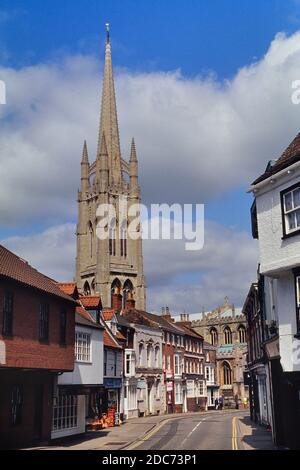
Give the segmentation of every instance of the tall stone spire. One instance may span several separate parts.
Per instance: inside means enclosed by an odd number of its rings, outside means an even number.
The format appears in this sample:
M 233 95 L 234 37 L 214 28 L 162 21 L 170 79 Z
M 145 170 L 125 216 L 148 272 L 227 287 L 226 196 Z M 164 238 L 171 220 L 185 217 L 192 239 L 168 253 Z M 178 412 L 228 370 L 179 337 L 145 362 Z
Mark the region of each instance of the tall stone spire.
M 139 196 L 138 177 L 138 163 L 137 159 L 136 148 L 134 138 L 132 140 L 131 147 L 131 151 L 129 163 L 130 188 L 130 191 L 131 195 Z
M 104 72 L 102 94 L 101 113 L 98 144 L 97 158 L 100 158 L 102 135 L 105 134 L 106 143 L 108 154 L 109 178 L 109 184 L 120 185 L 122 181 L 121 160 L 121 156 L 119 134 L 116 102 L 114 82 L 109 29 L 109 24 L 106 24 L 107 35 L 106 39 Z
M 87 146 L 86 139 L 84 142 L 82 155 L 81 166 L 81 192 L 85 192 L 89 190 L 89 163 Z
M 99 180 L 99 189 L 101 193 L 108 191 L 109 179 L 108 158 L 108 154 L 106 140 L 104 132 L 103 133 L 101 141 L 101 146 L 98 158 L 96 163 L 97 167 L 97 177 Z

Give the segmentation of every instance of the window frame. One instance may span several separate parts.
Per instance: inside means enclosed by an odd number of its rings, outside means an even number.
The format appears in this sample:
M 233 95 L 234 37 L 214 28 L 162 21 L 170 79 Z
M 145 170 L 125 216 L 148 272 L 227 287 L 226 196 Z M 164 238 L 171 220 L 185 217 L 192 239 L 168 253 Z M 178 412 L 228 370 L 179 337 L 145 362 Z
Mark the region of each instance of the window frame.
M 3 336 L 8 337 L 12 337 L 13 335 L 13 323 L 14 301 L 14 294 L 13 292 L 9 290 L 5 290 L 3 300 L 3 317 L 2 332 Z M 8 304 L 10 304 L 10 308 L 11 309 L 7 308 L 7 296 L 9 297 Z
M 300 270 L 299 268 L 293 270 L 294 278 L 295 302 L 296 322 L 296 333 L 294 336 L 295 338 L 300 339 Z M 297 282 L 299 282 L 298 287 L 297 289 Z
M 50 311 L 50 307 L 49 303 L 45 302 L 40 302 L 39 309 L 39 341 L 44 343 L 48 343 L 49 341 L 49 337 Z M 43 314 L 44 316 L 46 313 L 46 318 L 43 318 Z
M 86 332 L 80 331 L 75 331 L 75 362 L 80 363 L 85 363 L 89 364 L 92 363 L 92 341 L 91 334 Z M 78 337 L 82 336 L 81 342 L 84 339 L 89 341 L 86 341 L 86 346 L 82 345 L 81 346 L 81 358 L 79 358 L 79 350 Z M 86 359 L 82 357 L 86 354 L 87 358 L 88 359 Z M 84 349 L 85 346 L 86 352 Z
M 282 219 L 282 230 L 283 232 L 282 239 L 291 238 L 289 237 L 295 236 L 300 234 L 300 226 L 294 229 L 290 230 L 287 227 L 287 214 L 294 212 L 298 210 L 300 211 L 300 206 L 296 208 L 294 208 L 288 211 L 285 210 L 285 198 L 288 193 L 293 193 L 296 189 L 300 189 L 300 182 L 299 182 L 285 189 L 280 192 L 281 213 Z

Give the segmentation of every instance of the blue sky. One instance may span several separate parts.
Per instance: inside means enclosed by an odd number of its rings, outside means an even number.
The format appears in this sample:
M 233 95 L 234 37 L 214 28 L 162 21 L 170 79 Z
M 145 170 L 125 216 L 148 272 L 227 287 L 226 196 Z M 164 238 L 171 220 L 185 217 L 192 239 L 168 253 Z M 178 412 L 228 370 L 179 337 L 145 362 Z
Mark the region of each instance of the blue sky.
M 18 66 L 35 63 L 50 58 L 59 52 L 85 52 L 99 53 L 99 44 L 103 43 L 102 27 L 107 20 L 111 23 L 114 42 L 114 54 L 115 62 L 122 66 L 140 70 L 170 70 L 179 68 L 188 76 L 206 72 L 211 69 L 222 78 L 231 77 L 237 69 L 263 55 L 277 31 L 293 32 L 299 27 L 298 7 L 295 0 L 173 0 L 80 0 L 42 0 L 5 0 L 0 0 L 0 8 L 11 15 L 11 20 L 2 25 L 0 36 L 8 50 L 8 63 Z
M 241 237 L 246 251 L 252 252 L 251 240 L 244 241 L 244 232 L 250 234 L 249 209 L 253 198 L 245 192 L 253 178 L 262 172 L 269 159 L 278 156 L 298 129 L 297 110 L 288 107 L 290 115 L 284 129 L 280 128 L 282 110 L 273 111 L 271 102 L 280 94 L 278 90 L 268 96 L 269 112 L 264 104 L 260 110 L 261 99 L 251 81 L 251 69 L 257 76 L 257 85 L 278 72 L 278 68 L 266 71 L 269 66 L 264 54 L 275 57 L 277 44 L 283 50 L 286 44 L 298 50 L 297 32 L 300 28 L 300 2 L 296 0 L 108 0 L 71 1 L 45 0 L 0 0 L 0 78 L 7 78 L 8 96 L 12 96 L 12 105 L 2 109 L 2 136 L 11 156 L 19 148 L 17 158 L 25 151 L 29 156 L 24 159 L 25 173 L 31 164 L 35 179 L 23 176 L 19 164 L 7 170 L 10 188 L 24 182 L 24 188 L 20 188 L 20 202 L 32 191 L 31 209 L 23 217 L 7 217 L 7 202 L 0 220 L 0 239 L 49 273 L 55 275 L 45 262 L 35 258 L 33 250 L 29 250 L 29 239 L 57 226 L 76 222 L 76 211 L 40 212 L 39 199 L 50 205 L 66 201 L 75 194 L 79 169 L 80 143 L 73 141 L 68 153 L 79 154 L 72 159 L 73 176 L 64 180 L 69 195 L 58 192 L 56 200 L 53 187 L 40 193 L 35 180 L 46 178 L 43 168 L 50 168 L 53 153 L 42 157 L 41 135 L 45 132 L 44 149 L 48 150 L 47 132 L 59 118 L 69 130 L 67 120 L 81 114 L 80 103 L 77 110 L 67 95 L 82 80 L 98 92 L 87 96 L 92 111 L 86 105 L 83 138 L 92 126 L 91 136 L 97 127 L 98 109 L 95 103 L 99 100 L 102 58 L 105 36 L 104 25 L 107 20 L 111 23 L 113 58 L 117 77 L 117 94 L 120 120 L 121 138 L 125 146 L 130 132 L 137 132 L 142 189 L 149 203 L 155 186 L 161 189 L 160 197 L 173 202 L 197 202 L 206 204 L 206 216 L 214 237 L 218 238 L 215 232 L 226 233 L 228 238 Z M 150 169 L 147 137 L 152 134 L 151 115 L 142 123 L 127 113 L 131 102 L 144 109 L 140 98 L 130 96 L 132 83 L 139 84 L 140 95 L 145 90 L 157 97 L 160 90 L 174 90 L 168 99 L 171 104 L 187 95 L 186 117 L 195 116 L 198 128 L 213 130 L 211 141 L 204 142 L 208 132 L 199 133 L 199 156 L 196 142 L 190 150 L 191 160 L 179 153 L 174 156 L 174 171 L 170 174 L 166 191 L 158 173 L 166 174 L 167 165 L 160 170 L 154 160 Z M 161 114 L 160 128 L 164 130 L 165 140 L 161 135 L 160 161 L 172 162 L 172 152 L 176 152 L 176 146 L 172 140 L 178 129 L 184 129 L 185 120 L 181 124 L 163 117 L 166 104 L 163 99 L 156 110 Z M 209 259 L 190 271 L 187 266 L 173 278 L 188 282 L 193 279 L 193 289 L 197 290 L 197 276 L 200 284 L 210 271 Z M 56 86 L 61 95 L 47 102 L 49 112 L 41 97 L 42 81 L 53 80 L 47 87 Z M 240 295 L 225 285 L 216 302 L 229 293 L 241 304 L 246 284 L 245 278 Z M 193 166 L 196 161 L 198 170 L 184 176 L 181 185 L 176 184 L 183 164 Z M 249 86 L 249 101 L 240 106 L 240 85 Z M 160 292 L 154 281 L 152 295 L 158 295 L 160 302 L 168 301 L 169 293 Z M 264 113 L 265 132 L 261 132 L 255 120 Z M 61 151 L 68 141 L 59 139 L 52 152 Z M 187 136 L 182 149 L 189 147 L 192 134 Z M 27 85 L 30 96 L 27 103 L 23 96 Z M 253 265 L 246 283 L 256 275 Z M 286 37 L 275 40 L 278 32 L 284 32 Z M 212 305 L 213 291 L 209 300 L 199 303 Z M 96 139 L 90 138 L 90 147 L 93 151 Z M 49 114 L 49 122 L 45 124 L 46 133 L 41 127 Z M 155 266 L 148 277 L 155 280 Z M 58 175 L 60 170 L 53 164 L 53 174 Z M 165 285 L 164 272 L 157 277 Z M 179 308 L 184 304 L 184 286 Z M 186 303 L 197 311 L 197 303 Z M 291 58 L 295 68 L 299 57 Z M 5 134 L 12 121 L 15 127 Z M 229 263 L 227 254 L 221 263 Z M 290 77 L 299 78 L 295 73 L 294 68 Z M 219 96 L 221 114 L 217 108 Z M 210 116 L 210 108 L 217 110 Z M 22 133 L 22 142 L 16 143 Z M 265 89 L 261 84 L 262 97 Z M 39 164 L 33 165 L 34 157 Z

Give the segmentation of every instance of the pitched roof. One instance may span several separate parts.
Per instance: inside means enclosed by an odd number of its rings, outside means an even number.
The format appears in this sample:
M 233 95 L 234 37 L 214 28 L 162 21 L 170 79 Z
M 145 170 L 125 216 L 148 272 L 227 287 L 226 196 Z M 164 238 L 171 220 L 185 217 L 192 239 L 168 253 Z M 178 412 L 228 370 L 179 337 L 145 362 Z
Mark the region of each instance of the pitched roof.
M 194 330 L 188 326 L 180 322 L 177 322 L 176 325 L 177 326 L 181 329 L 182 329 L 185 334 L 192 337 L 203 340 L 203 336 L 199 334 Z
M 111 321 L 114 315 L 115 315 L 115 311 L 112 309 L 107 309 L 102 312 L 103 319 L 106 321 Z
M 90 315 L 88 311 L 84 309 L 85 308 L 81 306 L 77 306 L 76 309 L 76 313 L 86 319 L 90 321 L 94 321 L 93 317 Z
M 104 330 L 104 327 L 100 324 L 95 322 L 94 320 L 88 319 L 88 317 L 84 316 L 81 313 L 79 314 L 76 309 L 75 319 L 75 323 L 78 324 L 92 328 Z
M 80 301 L 85 308 L 94 308 L 101 307 L 101 300 L 100 296 L 81 296 L 80 299 Z
M 70 296 L 74 296 L 77 292 L 77 287 L 75 282 L 60 282 L 56 284 L 58 285 L 58 287 L 66 294 Z
M 267 168 L 263 174 L 253 182 L 253 186 L 254 185 L 262 181 L 284 169 L 300 160 L 300 132 L 294 139 L 284 151 L 278 159 L 272 161 L 268 164 Z
M 119 331 L 117 331 L 116 336 L 118 340 L 122 340 L 122 341 L 126 340 L 126 337 Z
M 156 329 L 157 330 L 159 329 L 159 325 L 157 321 L 157 320 L 151 318 L 150 313 L 148 317 L 147 312 L 140 310 L 135 309 L 131 309 L 129 310 L 125 310 L 123 314 L 123 315 L 128 322 L 135 324 L 145 326 Z
M 103 336 L 104 344 L 104 346 L 111 348 L 118 349 L 122 349 L 122 348 L 114 338 L 112 334 L 109 333 L 107 328 L 105 328 Z
M 28 262 L 18 256 L 5 248 L 4 246 L 0 245 L 0 276 L 13 280 L 29 287 L 37 289 L 45 293 L 61 298 L 70 302 L 76 302 L 72 298 L 60 289 L 55 281 L 44 275 L 31 266 Z

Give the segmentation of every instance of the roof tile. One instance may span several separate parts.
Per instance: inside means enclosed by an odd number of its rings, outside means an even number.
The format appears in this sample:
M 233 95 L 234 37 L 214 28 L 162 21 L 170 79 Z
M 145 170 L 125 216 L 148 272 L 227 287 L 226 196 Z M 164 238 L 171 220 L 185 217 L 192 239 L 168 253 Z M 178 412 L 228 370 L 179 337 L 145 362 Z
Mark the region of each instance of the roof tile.
M 72 298 L 60 289 L 55 281 L 39 272 L 26 261 L 5 248 L 4 246 L 0 245 L 0 275 L 7 278 L 23 284 L 29 287 L 35 288 L 43 292 L 63 299 L 71 302 L 75 302 Z

